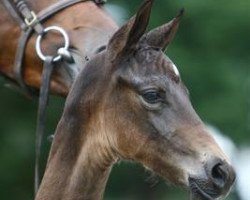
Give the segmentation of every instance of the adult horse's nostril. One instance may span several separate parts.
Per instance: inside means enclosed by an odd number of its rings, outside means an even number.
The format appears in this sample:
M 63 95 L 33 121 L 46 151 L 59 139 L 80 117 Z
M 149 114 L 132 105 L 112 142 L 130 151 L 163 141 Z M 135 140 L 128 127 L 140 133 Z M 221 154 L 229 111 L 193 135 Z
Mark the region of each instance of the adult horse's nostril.
M 226 162 L 219 160 L 215 159 L 217 160 L 214 160 L 208 164 L 207 172 L 214 186 L 215 187 L 220 190 L 226 190 L 230 188 L 235 179 L 235 173 L 232 167 Z

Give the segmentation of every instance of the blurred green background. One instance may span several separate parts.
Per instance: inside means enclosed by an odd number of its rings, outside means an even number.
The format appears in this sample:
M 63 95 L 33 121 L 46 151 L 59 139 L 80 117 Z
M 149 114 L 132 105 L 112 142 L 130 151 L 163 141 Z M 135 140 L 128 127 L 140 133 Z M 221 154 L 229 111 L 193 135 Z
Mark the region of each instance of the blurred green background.
M 178 67 L 183 79 L 190 91 L 192 102 L 197 112 L 204 121 L 217 127 L 231 137 L 237 145 L 250 145 L 250 104 L 249 100 L 250 82 L 249 64 L 250 60 L 250 28 L 249 24 L 250 14 L 250 0 L 244 0 L 231 1 L 225 0 L 214 1 L 186 0 L 156 0 L 152 13 L 150 28 L 163 24 L 172 19 L 178 10 L 182 8 L 186 11 L 175 40 L 168 49 L 167 54 Z M 4 86 L 8 81 L 1 77 L 0 82 L 0 200 L 28 200 L 33 198 L 34 147 L 36 119 L 37 101 L 32 101 L 26 98 L 21 94 Z M 154 177 L 140 166 L 135 164 L 123 162 L 114 167 L 105 194 L 105 200 L 158 200 L 169 199 L 173 200 L 188 199 L 186 192 L 165 184 L 160 178 Z M 57 97 L 51 97 L 47 118 L 47 135 L 53 134 L 63 108 L 64 99 Z M 119 22 L 124 22 L 135 13 L 142 0 L 109 0 L 107 5 L 117 5 L 122 7 L 126 14 Z M 43 167 L 49 150 L 50 142 L 44 141 L 43 146 Z M 227 200 L 237 200 L 237 195 L 233 191 Z

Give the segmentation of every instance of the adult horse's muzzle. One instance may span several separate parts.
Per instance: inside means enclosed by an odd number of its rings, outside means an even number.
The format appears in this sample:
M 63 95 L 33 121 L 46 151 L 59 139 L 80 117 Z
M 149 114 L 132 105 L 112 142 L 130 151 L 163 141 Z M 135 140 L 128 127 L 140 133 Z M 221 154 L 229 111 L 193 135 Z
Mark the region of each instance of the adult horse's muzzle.
M 194 177 L 190 176 L 189 178 L 189 182 L 190 194 L 192 200 L 213 200 L 226 195 L 229 191 L 236 177 L 235 172 L 231 165 L 226 162 L 219 159 L 212 159 L 205 164 L 205 175 L 204 175 L 200 177 Z

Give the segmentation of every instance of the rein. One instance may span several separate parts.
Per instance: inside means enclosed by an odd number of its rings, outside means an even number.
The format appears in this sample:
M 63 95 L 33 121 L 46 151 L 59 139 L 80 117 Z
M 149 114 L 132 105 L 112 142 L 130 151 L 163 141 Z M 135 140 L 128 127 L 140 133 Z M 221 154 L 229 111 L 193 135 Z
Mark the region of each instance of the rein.
M 25 1 L 26 0 L 2 0 L 3 4 L 7 9 L 12 17 L 16 20 L 22 30 L 21 35 L 19 39 L 16 53 L 15 58 L 14 67 L 14 71 L 16 79 L 20 86 L 29 94 L 31 94 L 30 89 L 26 85 L 23 79 L 22 66 L 25 51 L 28 40 L 34 31 L 38 35 L 36 43 L 36 50 L 39 57 L 44 62 L 43 66 L 42 79 L 39 96 L 39 101 L 37 119 L 36 137 L 35 154 L 35 167 L 34 190 L 36 195 L 40 182 L 39 169 L 39 165 L 41 150 L 42 139 L 44 134 L 45 126 L 45 119 L 46 109 L 48 102 L 50 80 L 55 64 L 59 62 L 69 67 L 74 67 L 79 57 L 74 51 L 69 51 L 69 40 L 68 36 L 66 32 L 63 28 L 56 26 L 52 26 L 44 28 L 42 24 L 45 20 L 59 12 L 65 9 L 78 3 L 86 2 L 90 0 L 61 0 L 45 9 L 41 11 L 37 14 L 29 8 Z M 63 36 L 65 43 L 64 47 L 58 48 L 57 55 L 51 56 L 43 55 L 40 47 L 40 43 L 44 35 L 50 31 L 57 31 Z M 104 4 L 107 0 L 92 0 L 97 4 Z

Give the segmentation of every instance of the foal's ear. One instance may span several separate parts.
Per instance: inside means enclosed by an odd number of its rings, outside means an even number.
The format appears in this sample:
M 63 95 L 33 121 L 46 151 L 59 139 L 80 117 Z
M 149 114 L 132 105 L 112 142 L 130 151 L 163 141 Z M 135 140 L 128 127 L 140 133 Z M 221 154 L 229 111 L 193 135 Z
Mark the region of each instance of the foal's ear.
M 184 10 L 182 9 L 175 18 L 168 23 L 163 25 L 159 27 L 154 29 L 148 33 L 143 36 L 141 40 L 141 43 L 145 43 L 150 46 L 155 47 L 161 48 L 164 51 L 173 39 L 175 35 L 179 25 L 180 20 L 184 12 Z
M 111 39 L 108 45 L 107 51 L 110 59 L 113 61 L 133 51 L 135 48 L 140 39 L 145 32 L 149 21 L 153 0 L 145 0 L 135 16 L 133 17 L 124 25 L 117 31 Z

